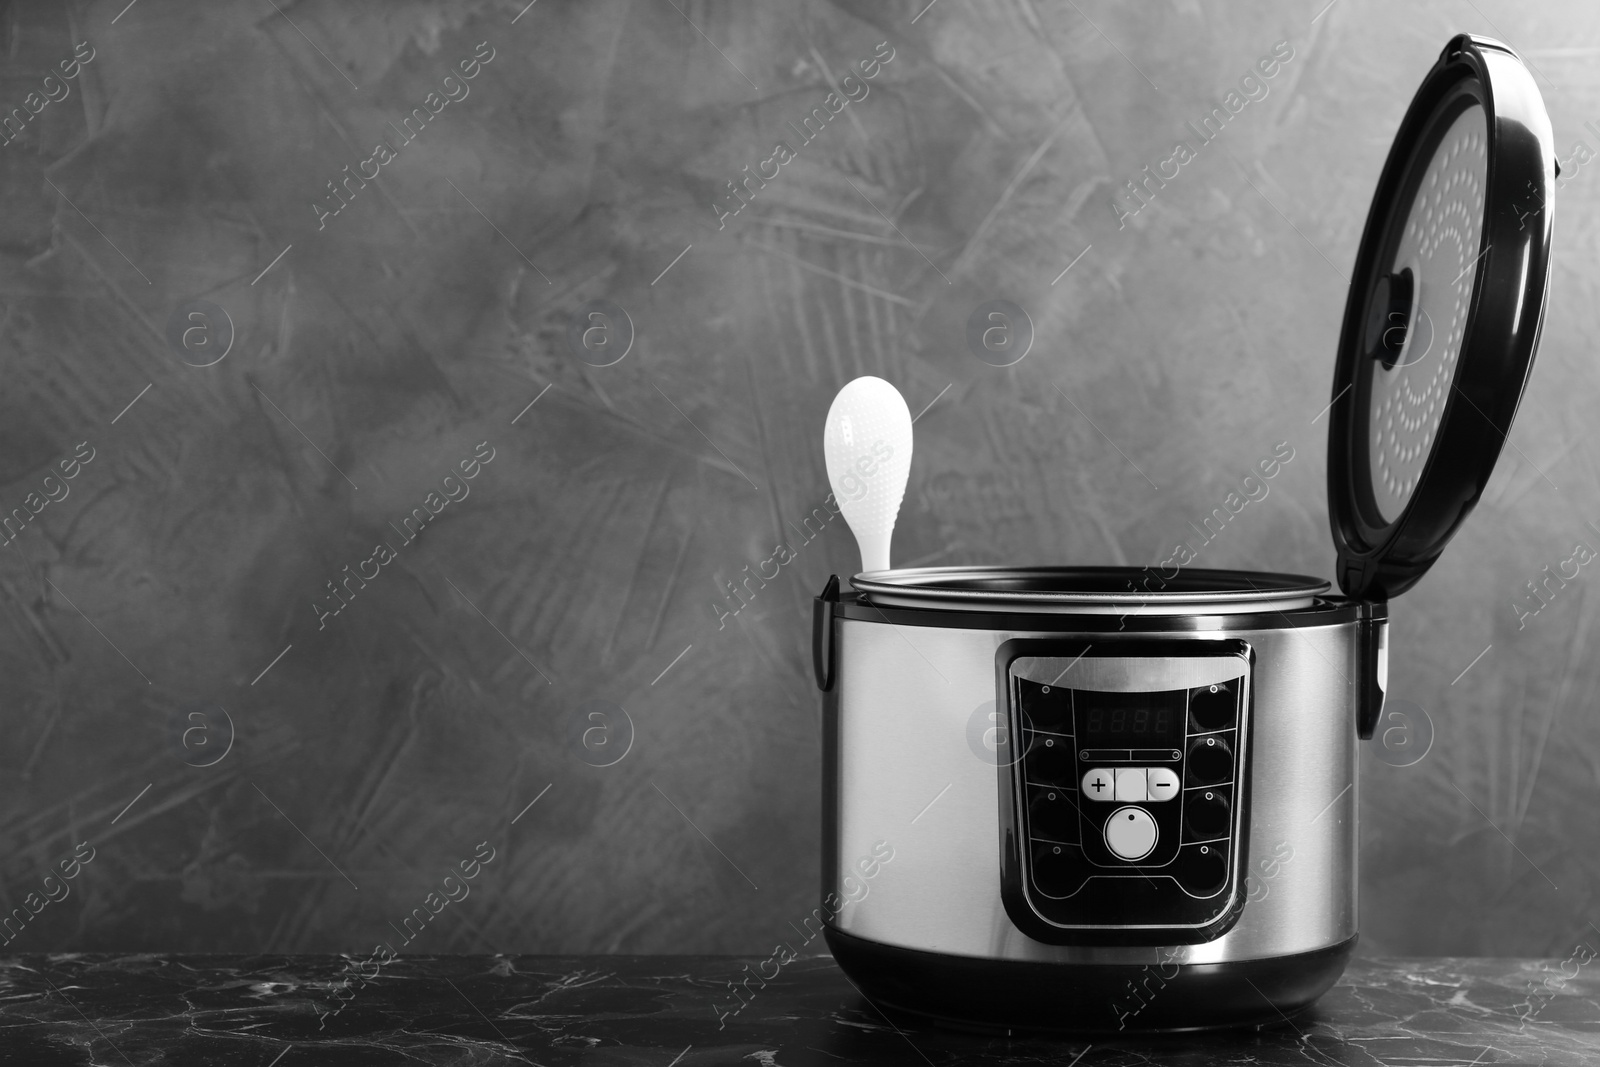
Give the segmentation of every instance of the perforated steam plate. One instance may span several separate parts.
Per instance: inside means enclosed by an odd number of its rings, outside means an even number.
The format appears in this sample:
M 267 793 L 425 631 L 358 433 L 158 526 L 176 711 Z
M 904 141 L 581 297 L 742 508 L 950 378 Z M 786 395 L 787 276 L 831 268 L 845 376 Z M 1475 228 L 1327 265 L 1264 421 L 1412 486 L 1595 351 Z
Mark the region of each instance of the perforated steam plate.
M 1554 156 L 1550 123 L 1534 81 L 1514 52 L 1495 41 L 1464 35 L 1451 40 L 1412 101 L 1382 171 L 1356 260 L 1339 345 L 1329 429 L 1329 499 L 1340 586 L 1350 597 L 1385 598 L 1405 591 L 1427 570 L 1479 498 L 1510 429 L 1537 346 L 1548 284 Z
M 1394 261 L 1394 267 L 1411 271 L 1411 324 L 1397 311 L 1382 328 L 1401 343 L 1395 359 L 1373 372 L 1368 416 L 1370 476 L 1378 514 L 1388 522 L 1399 516 L 1417 484 L 1441 419 L 1464 335 L 1471 285 L 1463 284 L 1479 251 L 1482 230 L 1486 169 L 1486 126 L 1483 108 L 1473 104 L 1455 118 L 1430 162 L 1412 205 Z

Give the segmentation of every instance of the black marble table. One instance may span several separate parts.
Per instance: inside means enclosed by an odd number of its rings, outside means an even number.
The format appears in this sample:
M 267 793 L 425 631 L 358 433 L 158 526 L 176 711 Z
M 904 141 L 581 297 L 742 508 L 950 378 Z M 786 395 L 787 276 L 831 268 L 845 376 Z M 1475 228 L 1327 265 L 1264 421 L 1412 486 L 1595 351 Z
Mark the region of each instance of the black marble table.
M 827 956 L 794 961 L 744 1002 L 729 989 L 760 961 L 728 957 L 406 957 L 383 961 L 316 957 L 240 957 L 60 955 L 0 957 L 0 1064 L 190 1064 L 280 1067 L 332 1064 L 480 1065 L 510 1063 L 699 1067 L 715 1064 L 797 1067 L 820 1065 L 1056 1064 L 1077 1067 L 1176 1065 L 1575 1065 L 1600 1065 L 1600 970 L 1571 962 L 1463 959 L 1355 961 L 1334 990 L 1306 1015 L 1269 1030 L 1168 1038 L 1008 1039 L 937 1031 L 889 1020 L 859 996 Z

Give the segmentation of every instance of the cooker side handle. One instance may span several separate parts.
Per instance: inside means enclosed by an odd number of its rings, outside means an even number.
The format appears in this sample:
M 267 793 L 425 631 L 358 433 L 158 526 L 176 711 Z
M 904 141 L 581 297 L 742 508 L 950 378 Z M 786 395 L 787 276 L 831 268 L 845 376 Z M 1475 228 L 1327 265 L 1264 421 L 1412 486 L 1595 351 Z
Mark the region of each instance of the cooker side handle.
M 1386 600 L 1361 602 L 1357 633 L 1357 682 L 1358 688 L 1357 729 L 1360 740 L 1370 740 L 1373 736 L 1384 706 L 1388 669 L 1388 614 Z
M 833 633 L 834 605 L 838 603 L 840 596 L 840 583 L 838 575 L 831 575 L 823 590 L 814 600 L 812 626 L 812 653 L 815 679 L 820 690 L 826 692 L 831 690 L 834 678 L 834 650 Z

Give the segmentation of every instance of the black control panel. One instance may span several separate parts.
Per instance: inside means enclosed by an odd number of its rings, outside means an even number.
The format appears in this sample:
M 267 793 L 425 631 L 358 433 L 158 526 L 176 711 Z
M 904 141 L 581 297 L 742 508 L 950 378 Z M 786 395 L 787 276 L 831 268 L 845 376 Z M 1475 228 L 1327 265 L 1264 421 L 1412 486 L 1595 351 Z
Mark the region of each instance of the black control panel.
M 1181 943 L 1219 937 L 1237 914 L 1230 912 L 1243 859 L 1245 752 L 1251 658 L 1239 641 L 1106 642 L 1100 658 L 1058 641 L 1012 641 L 1003 675 L 1012 744 L 1001 769 L 1003 836 L 1009 852 L 1003 873 L 1007 909 L 1023 930 L 1044 941 L 1084 944 Z

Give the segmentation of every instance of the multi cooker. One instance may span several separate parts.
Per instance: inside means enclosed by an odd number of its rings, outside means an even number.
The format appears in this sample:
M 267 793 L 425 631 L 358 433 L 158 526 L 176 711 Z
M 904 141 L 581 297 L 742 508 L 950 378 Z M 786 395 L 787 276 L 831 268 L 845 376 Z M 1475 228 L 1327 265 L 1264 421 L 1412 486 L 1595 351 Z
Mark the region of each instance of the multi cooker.
M 948 567 L 869 571 L 829 583 L 814 605 L 813 664 L 824 698 L 823 911 L 829 948 L 861 993 L 880 1008 L 941 1023 L 983 1029 L 1160 1030 L 1264 1024 L 1294 1017 L 1337 981 L 1358 939 L 1358 748 L 1379 723 L 1387 671 L 1387 600 L 1409 589 L 1431 565 L 1482 493 L 1517 409 L 1538 342 L 1548 285 L 1554 157 L 1551 127 L 1533 80 L 1512 49 L 1466 34 L 1450 40 L 1407 110 L 1378 182 L 1350 282 L 1328 409 L 1328 493 L 1337 586 L 1309 576 L 1186 567 Z

